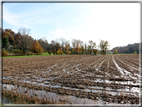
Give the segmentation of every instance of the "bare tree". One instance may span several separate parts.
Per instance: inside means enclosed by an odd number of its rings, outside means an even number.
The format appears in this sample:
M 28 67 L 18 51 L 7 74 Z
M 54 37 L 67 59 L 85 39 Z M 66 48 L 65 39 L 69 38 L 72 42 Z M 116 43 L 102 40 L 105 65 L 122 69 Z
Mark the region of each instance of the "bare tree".
M 74 51 L 74 53 L 78 54 L 79 53 L 81 49 L 81 45 L 82 41 L 80 40 L 74 39 L 72 40 L 72 44 Z
M 76 43 L 76 39 L 73 39 L 72 42 L 72 46 L 74 50 L 74 55 L 75 53 Z
M 101 52 L 101 54 L 106 54 L 106 53 L 109 49 L 109 45 L 108 41 L 101 40 L 100 43 L 99 48 L 100 46 Z
M 85 55 L 87 52 L 87 46 L 86 42 L 84 46 L 85 48 Z
M 60 38 L 61 47 L 62 49 L 60 50 L 64 51 L 65 43 L 66 40 L 64 38 Z
M 65 41 L 65 50 L 63 51 L 67 52 L 69 49 L 70 44 L 69 41 Z
M 96 43 L 91 40 L 89 42 L 90 45 L 88 47 L 90 55 L 95 47 L 96 49 Z
M 53 39 L 51 42 L 51 50 L 54 51 L 56 44 L 56 43 Z
M 48 42 L 45 37 L 41 37 L 43 38 L 38 40 L 38 41 L 43 48 L 44 51 L 48 49 Z
M 80 45 L 81 41 L 80 40 L 76 40 L 76 53 L 78 54 L 80 50 Z
M 30 35 L 29 37 L 30 33 L 30 29 L 22 28 L 20 28 L 19 31 L 21 35 L 21 39 L 20 37 L 21 41 L 21 44 L 20 42 L 21 48 L 23 51 L 23 52 L 25 56 L 27 49 L 30 49 L 32 45 L 33 39 Z
M 88 45 L 87 50 L 88 48 L 88 52 L 90 53 L 91 56 L 92 48 L 91 50 L 91 45 Z
M 81 45 L 81 49 L 83 55 L 85 50 L 84 48 L 84 44 L 82 40 L 81 43 L 80 42 Z

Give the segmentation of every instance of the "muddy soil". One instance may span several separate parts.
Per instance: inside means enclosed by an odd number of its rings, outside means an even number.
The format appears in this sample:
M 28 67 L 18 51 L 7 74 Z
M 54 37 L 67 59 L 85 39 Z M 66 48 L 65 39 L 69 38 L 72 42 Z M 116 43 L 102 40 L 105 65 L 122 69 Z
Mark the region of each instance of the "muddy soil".
M 80 98 L 85 98 L 95 100 L 101 100 L 109 103 L 124 104 L 139 104 L 140 87 L 139 76 L 139 69 L 138 62 L 139 60 L 137 55 L 132 55 L 132 57 L 128 55 L 103 55 L 99 56 L 89 55 L 61 55 L 57 56 L 46 56 L 38 57 L 16 58 L 3 58 L 3 84 L 18 86 L 36 90 L 40 90 L 48 92 L 53 92 L 60 95 L 69 95 L 74 96 Z

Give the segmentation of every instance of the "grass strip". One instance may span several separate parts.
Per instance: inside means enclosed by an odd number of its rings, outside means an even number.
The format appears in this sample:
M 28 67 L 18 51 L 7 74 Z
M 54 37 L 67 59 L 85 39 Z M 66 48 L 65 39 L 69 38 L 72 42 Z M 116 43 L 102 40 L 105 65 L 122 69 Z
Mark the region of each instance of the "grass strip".
M 44 53 L 40 55 L 30 55 L 18 56 L 4 56 L 1 58 L 16 58 L 29 57 L 34 57 L 47 56 L 51 56 L 47 53 Z M 53 53 L 50 55 L 55 55 Z M 62 54 L 65 55 L 67 54 Z

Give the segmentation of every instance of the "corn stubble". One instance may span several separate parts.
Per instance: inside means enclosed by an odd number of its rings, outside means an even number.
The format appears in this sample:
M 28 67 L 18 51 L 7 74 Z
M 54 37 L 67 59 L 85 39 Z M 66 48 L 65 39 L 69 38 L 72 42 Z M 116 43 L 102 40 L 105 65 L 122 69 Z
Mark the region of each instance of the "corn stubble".
M 122 68 L 126 70 L 132 74 L 139 73 L 137 70 L 138 66 L 138 57 L 137 55 L 129 56 L 128 54 L 126 58 L 124 55 L 116 56 L 111 55 L 107 56 L 103 55 L 104 56 L 80 55 L 67 55 L 65 56 L 49 56 L 25 58 L 17 58 L 3 59 L 3 77 L 8 77 L 12 76 L 12 79 L 3 79 L 3 84 L 7 84 L 17 86 L 17 88 L 10 91 L 6 89 L 3 90 L 3 96 L 13 100 L 14 103 L 19 104 L 24 104 L 28 103 L 33 104 L 58 104 L 58 103 L 62 104 L 69 103 L 67 104 L 73 103 L 62 98 L 58 101 L 48 98 L 45 96 L 40 97 L 36 93 L 32 95 L 28 94 L 29 90 L 37 90 L 49 92 L 53 92 L 57 94 L 74 96 L 82 98 L 86 98 L 91 99 L 96 101 L 100 99 L 104 101 L 106 105 L 107 103 L 125 104 L 139 104 L 139 95 L 132 95 L 136 93 L 130 92 L 122 91 L 118 91 L 118 89 L 124 89 L 129 88 L 129 91 L 134 87 L 139 87 L 139 85 L 135 85 L 131 83 L 128 84 L 129 81 L 136 82 L 136 79 L 130 78 L 127 74 L 122 75 L 118 68 L 116 66 L 113 60 L 113 56 L 117 64 Z M 19 92 L 21 86 L 28 89 L 24 92 Z M 122 84 L 119 82 L 127 82 L 127 84 Z M 111 92 L 119 93 L 114 95 Z M 37 85 L 42 83 L 45 85 Z M 135 69 L 132 72 L 133 67 Z M 58 88 L 54 87 L 58 85 Z M 128 62 L 126 66 L 126 61 Z M 36 82 L 35 84 L 32 82 Z M 29 82 L 26 81 L 31 81 Z

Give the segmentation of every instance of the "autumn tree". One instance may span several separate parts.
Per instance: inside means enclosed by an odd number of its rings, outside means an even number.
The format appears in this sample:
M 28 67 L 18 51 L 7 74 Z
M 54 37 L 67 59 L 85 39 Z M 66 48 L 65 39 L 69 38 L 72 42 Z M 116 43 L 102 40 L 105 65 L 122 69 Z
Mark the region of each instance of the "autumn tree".
M 2 36 L 4 39 L 5 35 L 8 39 L 10 35 L 10 33 L 8 32 L 3 30 Z
M 99 48 L 100 46 L 101 52 L 101 54 L 106 54 L 106 52 L 107 52 L 109 48 L 109 44 L 108 41 L 101 40 L 100 43 Z
M 9 43 L 10 43 L 14 46 L 15 46 L 15 42 L 14 39 L 15 33 L 10 29 L 6 29 L 4 30 L 3 31 L 3 38 L 5 35 L 8 39 Z
M 83 46 L 81 46 L 82 55 L 83 53 L 84 55 L 85 50 Z
M 18 33 L 14 35 L 14 39 L 16 47 L 16 48 L 20 48 L 22 46 L 19 45 L 21 41 L 21 35 L 19 31 Z
M 91 50 L 91 45 L 88 45 L 87 49 L 90 55 L 91 55 L 92 49 Z
M 74 54 L 77 54 L 82 52 L 83 51 L 84 51 L 84 49 L 82 46 L 83 46 L 83 41 L 75 39 L 73 39 L 72 42 L 72 46 Z M 83 50 L 82 50 L 82 49 L 83 49 Z
M 72 41 L 72 45 L 73 49 L 72 49 L 75 55 L 76 42 L 76 40 L 74 38 Z
M 39 54 L 43 53 L 43 48 L 41 47 L 39 42 L 38 41 L 34 41 L 32 45 L 32 51 L 35 53 Z
M 61 51 L 61 47 L 59 43 L 56 43 L 57 49 L 57 51 Z
M 83 55 L 85 51 L 83 41 L 80 41 L 80 46 L 81 52 Z
M 76 46 L 75 50 L 77 54 L 80 52 L 81 48 L 80 47 L 81 41 L 80 40 L 76 40 Z
M 68 51 L 69 49 L 69 41 L 65 41 L 65 50 L 63 51 Z
M 42 37 L 44 38 L 38 40 L 38 42 L 39 42 L 41 47 L 43 48 L 44 52 L 48 50 L 48 40 L 47 42 L 46 38 Z
M 90 50 L 88 50 L 90 54 L 91 54 L 94 48 L 96 48 L 96 43 L 91 40 L 89 42 L 90 45 L 88 45 L 88 49 Z
M 68 49 L 70 48 L 70 44 L 69 41 L 66 40 L 65 43 L 64 51 L 66 54 L 70 54 L 72 52 Z
M 93 49 L 93 53 L 96 55 L 98 52 L 98 50 L 97 49 Z
M 40 39 L 37 41 L 41 44 L 40 45 L 43 49 L 44 51 L 45 49 L 45 42 L 41 39 Z

